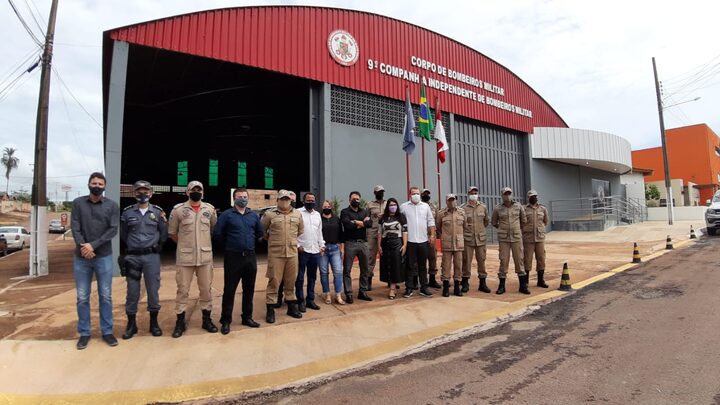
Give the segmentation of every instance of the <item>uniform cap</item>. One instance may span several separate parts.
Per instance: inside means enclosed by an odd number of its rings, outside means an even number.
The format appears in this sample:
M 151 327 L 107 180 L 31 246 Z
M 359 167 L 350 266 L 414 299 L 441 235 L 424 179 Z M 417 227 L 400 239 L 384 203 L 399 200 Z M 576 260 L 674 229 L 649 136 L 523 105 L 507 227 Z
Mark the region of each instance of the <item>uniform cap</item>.
M 199 181 L 190 181 L 187 187 L 188 192 L 189 191 L 193 189 L 193 188 L 198 187 L 202 190 L 201 191 L 204 189 L 203 184 Z
M 282 189 L 280 190 L 279 190 L 277 199 L 279 200 L 285 198 L 292 199 L 290 191 Z
M 455 199 L 457 199 L 456 195 L 452 193 L 448 193 L 446 196 L 446 200 Z
M 422 190 L 422 194 L 426 193 L 430 194 L 432 192 L 429 189 L 425 188 Z
M 479 191 L 478 187 L 474 186 L 470 186 L 468 190 L 468 194 L 469 193 L 473 191 L 478 191 L 479 193 Z
M 529 192 L 528 190 L 527 197 L 535 196 L 538 196 L 538 194 L 536 190 L 530 190 Z
M 501 191 L 501 195 L 503 195 L 507 193 L 511 193 L 513 192 L 511 188 L 509 187 L 504 187 Z
M 133 189 L 134 191 L 141 188 L 145 188 L 151 191 L 152 191 L 152 188 L 151 184 L 147 181 L 141 180 L 137 180 L 133 185 Z
M 373 190 L 375 192 L 381 191 L 385 191 L 385 188 L 381 185 L 376 185 Z

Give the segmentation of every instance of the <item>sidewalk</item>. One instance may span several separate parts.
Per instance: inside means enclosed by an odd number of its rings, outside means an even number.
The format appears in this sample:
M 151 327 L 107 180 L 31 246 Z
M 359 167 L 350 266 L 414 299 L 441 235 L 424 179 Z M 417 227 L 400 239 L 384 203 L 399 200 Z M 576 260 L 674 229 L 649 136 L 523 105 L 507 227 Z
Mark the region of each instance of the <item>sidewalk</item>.
M 196 286 L 192 288 L 188 333 L 179 340 L 169 337 L 174 323 L 173 303 L 175 288 L 173 268 L 166 265 L 162 277 L 160 322 L 165 334 L 159 338 L 149 337 L 146 312 L 138 315 L 140 334 L 114 348 L 107 347 L 96 333 L 87 350 L 75 350 L 75 294 L 71 278 L 57 274 L 46 278 L 28 280 L 10 288 L 0 287 L 0 373 L 0 402 L 91 403 L 138 403 L 195 399 L 276 388 L 389 358 L 466 329 L 481 326 L 524 313 L 531 305 L 558 298 L 565 294 L 557 291 L 563 261 L 569 263 L 573 285 L 579 286 L 610 275 L 610 271 L 628 263 L 632 256 L 632 243 L 637 240 L 642 256 L 664 252 L 666 234 L 670 234 L 678 248 L 687 237 L 691 223 L 700 237 L 701 222 L 681 222 L 672 227 L 655 222 L 615 228 L 605 232 L 551 232 L 547 243 L 548 259 L 546 278 L 551 287 L 547 290 L 534 287 L 534 274 L 531 279 L 531 297 L 517 293 L 517 279 L 512 275 L 508 280 L 508 293 L 501 296 L 477 292 L 477 277 L 471 279 L 471 292 L 465 297 L 442 298 L 439 292 L 430 298 L 419 297 L 386 299 L 387 289 L 376 281 L 371 295 L 376 301 L 343 306 L 326 305 L 318 300 L 321 311 L 308 311 L 301 320 L 290 319 L 279 309 L 275 325 L 264 323 L 265 261 L 259 261 L 255 300 L 255 319 L 262 324 L 258 330 L 239 325 L 239 295 L 232 332 L 228 335 L 210 334 L 200 329 L 200 313 L 195 308 L 197 297 Z M 125 321 L 124 308 L 125 280 L 117 277 L 114 281 L 115 333 L 121 336 Z M 222 267 L 216 267 L 213 289 L 214 321 L 218 320 L 222 287 Z M 497 250 L 492 246 L 488 251 L 489 285 L 494 290 L 497 284 Z M 93 326 L 97 328 L 97 298 L 95 294 L 91 301 L 94 313 Z M 65 251 L 69 242 L 55 241 L 56 249 Z M 0 275 L 7 271 L 4 258 L 0 263 Z

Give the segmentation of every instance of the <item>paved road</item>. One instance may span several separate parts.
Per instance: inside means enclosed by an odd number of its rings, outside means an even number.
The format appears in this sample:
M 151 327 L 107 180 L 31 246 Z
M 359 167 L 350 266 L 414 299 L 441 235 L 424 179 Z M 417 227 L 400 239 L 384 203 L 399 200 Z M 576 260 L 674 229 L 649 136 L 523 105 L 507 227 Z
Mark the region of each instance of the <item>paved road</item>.
M 595 284 L 563 300 L 550 304 L 527 316 L 492 330 L 328 383 L 242 400 L 231 400 L 222 403 L 401 404 L 569 404 L 585 403 L 639 404 L 720 404 L 720 238 L 704 239 L 689 248 L 678 250 L 637 268 Z M 304 344 L 322 344 L 298 341 L 299 348 Z

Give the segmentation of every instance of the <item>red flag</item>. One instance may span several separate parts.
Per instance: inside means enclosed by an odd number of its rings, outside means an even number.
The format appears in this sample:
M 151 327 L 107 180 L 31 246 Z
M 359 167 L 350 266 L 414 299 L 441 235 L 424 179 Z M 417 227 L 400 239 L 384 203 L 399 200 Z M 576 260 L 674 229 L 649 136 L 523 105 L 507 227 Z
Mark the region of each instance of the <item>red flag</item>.
M 437 155 L 440 162 L 444 163 L 446 159 L 446 152 L 449 148 L 444 129 L 442 122 L 441 112 L 439 109 L 439 100 L 436 105 L 436 114 L 437 122 L 435 127 L 435 131 L 434 135 L 437 142 Z

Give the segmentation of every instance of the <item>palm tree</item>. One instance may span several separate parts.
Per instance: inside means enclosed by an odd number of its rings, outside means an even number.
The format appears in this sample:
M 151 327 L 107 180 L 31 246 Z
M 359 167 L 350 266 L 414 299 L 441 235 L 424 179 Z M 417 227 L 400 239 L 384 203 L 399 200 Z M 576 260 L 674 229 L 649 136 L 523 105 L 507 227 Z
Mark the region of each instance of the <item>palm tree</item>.
M 0 161 L 5 168 L 5 176 L 7 181 L 6 188 L 6 195 L 9 191 L 9 180 L 11 171 L 18 168 L 19 158 L 14 155 L 17 150 L 11 147 L 5 147 L 3 151 L 3 155 Z

